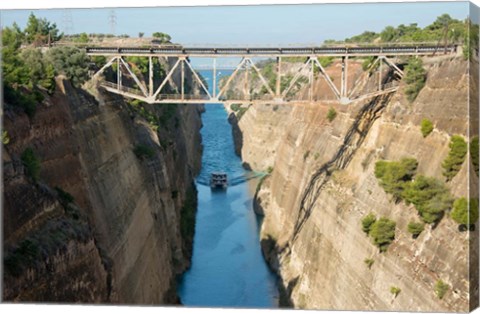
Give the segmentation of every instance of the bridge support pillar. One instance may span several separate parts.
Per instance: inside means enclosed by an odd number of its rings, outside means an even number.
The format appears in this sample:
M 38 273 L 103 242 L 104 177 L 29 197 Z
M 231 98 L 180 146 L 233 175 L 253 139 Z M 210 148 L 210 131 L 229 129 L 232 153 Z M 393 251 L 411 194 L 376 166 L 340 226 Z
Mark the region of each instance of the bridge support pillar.
M 185 94 L 185 60 L 183 57 L 181 60 L 181 99 L 184 100 Z
M 279 56 L 276 58 L 277 62 L 277 70 L 276 87 L 276 93 L 275 91 L 276 97 L 281 97 L 281 57 Z
M 379 63 L 378 80 L 378 90 L 381 91 L 382 89 L 382 76 L 383 66 L 383 62 L 381 62 Z
M 217 90 L 216 84 L 217 86 L 217 79 L 216 62 L 216 58 L 213 58 L 213 92 L 213 98 L 216 98 L 217 93 L 216 88 Z
M 117 89 L 120 91 L 122 84 L 122 77 L 121 68 L 120 57 L 118 57 L 117 60 Z
M 149 56 L 149 89 L 148 93 L 149 97 L 152 97 L 153 95 L 153 74 L 154 76 L 153 67 L 152 56 Z

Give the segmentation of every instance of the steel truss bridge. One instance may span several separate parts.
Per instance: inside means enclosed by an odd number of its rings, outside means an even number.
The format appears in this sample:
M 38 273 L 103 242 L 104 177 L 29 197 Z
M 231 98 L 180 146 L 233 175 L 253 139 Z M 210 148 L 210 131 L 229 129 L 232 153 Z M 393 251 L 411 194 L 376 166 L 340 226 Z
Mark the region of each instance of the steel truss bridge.
M 211 103 L 280 103 L 296 102 L 338 102 L 346 104 L 354 100 L 363 99 L 393 92 L 398 89 L 398 81 L 391 81 L 384 85 L 382 78 L 382 64 L 387 65 L 400 79 L 405 75 L 394 59 L 401 56 L 431 56 L 437 54 L 455 54 L 458 46 L 412 45 L 394 45 L 390 46 L 366 47 L 328 47 L 246 48 L 192 48 L 175 46 L 171 47 L 153 47 L 149 48 L 127 47 L 86 47 L 87 55 L 108 57 L 108 61 L 91 78 L 96 79 L 110 67 L 117 65 L 116 82 L 101 81 L 100 85 L 108 91 L 120 95 L 153 104 L 184 103 L 196 104 Z M 268 92 L 263 95 L 250 95 L 249 88 L 245 86 L 245 94 L 240 96 L 229 96 L 227 91 L 233 80 L 243 71 L 247 85 L 249 83 L 248 72 L 255 72 L 262 87 Z M 349 58 L 374 57 L 368 70 L 358 77 L 350 89 L 347 83 Z M 212 92 L 208 89 L 190 61 L 194 58 L 211 58 L 213 75 Z M 340 89 L 336 86 L 319 61 L 318 57 L 331 57 L 341 59 L 341 76 Z M 302 57 L 305 61 L 290 81 L 287 87 L 281 88 L 281 77 L 286 74 L 282 66 L 282 58 L 291 58 Z M 218 89 L 216 60 L 220 58 L 240 59 L 233 71 Z M 276 60 L 275 71 L 275 87 L 271 86 L 252 58 L 272 58 Z M 137 76 L 129 63 L 124 59 L 131 56 L 148 58 L 148 81 Z M 175 63 L 161 80 L 158 86 L 154 86 L 155 73 L 154 68 L 154 58 L 166 60 L 172 57 Z M 308 77 L 308 82 L 303 86 L 309 91 L 306 99 L 291 99 L 289 93 L 303 75 Z M 374 71 L 379 71 L 378 83 L 375 89 L 358 95 L 357 90 Z M 319 98 L 313 96 L 316 79 L 325 80 L 333 95 Z M 186 93 L 185 84 L 186 71 L 191 72 L 192 79 L 201 87 L 201 93 Z M 174 94 L 165 92 L 174 74 L 180 72 L 180 90 Z M 128 87 L 122 84 L 123 71 L 135 82 L 136 88 Z M 317 78 L 314 74 L 316 70 L 319 74 Z

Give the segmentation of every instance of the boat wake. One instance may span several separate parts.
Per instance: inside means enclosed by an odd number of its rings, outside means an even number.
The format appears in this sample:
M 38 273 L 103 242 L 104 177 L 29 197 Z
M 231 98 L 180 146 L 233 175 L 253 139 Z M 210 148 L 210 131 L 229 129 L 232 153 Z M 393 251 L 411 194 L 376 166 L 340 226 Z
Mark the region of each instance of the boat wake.
M 265 173 L 251 171 L 253 172 L 248 172 L 240 176 L 239 176 L 229 179 L 228 185 L 230 186 L 234 186 L 242 184 L 251 180 L 265 176 Z M 198 176 L 196 180 L 196 183 L 203 186 L 210 186 L 210 184 L 209 177 L 202 176 Z

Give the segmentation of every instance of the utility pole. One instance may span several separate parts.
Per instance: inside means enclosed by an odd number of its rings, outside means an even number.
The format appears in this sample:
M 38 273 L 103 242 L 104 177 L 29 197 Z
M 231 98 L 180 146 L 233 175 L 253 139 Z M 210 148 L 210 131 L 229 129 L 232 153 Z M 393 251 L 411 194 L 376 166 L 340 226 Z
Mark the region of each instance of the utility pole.
M 115 35 L 115 32 L 117 21 L 116 13 L 114 9 L 111 9 L 109 15 L 109 19 L 108 17 L 110 27 L 110 31 L 112 35 Z

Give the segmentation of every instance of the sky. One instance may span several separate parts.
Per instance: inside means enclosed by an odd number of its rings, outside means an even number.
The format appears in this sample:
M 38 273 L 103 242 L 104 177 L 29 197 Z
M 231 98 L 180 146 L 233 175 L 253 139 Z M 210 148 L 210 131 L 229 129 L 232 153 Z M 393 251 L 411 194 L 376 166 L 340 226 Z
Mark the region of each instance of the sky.
M 144 32 L 146 37 L 157 31 L 171 34 L 173 42 L 194 46 L 211 44 L 215 45 L 260 45 L 267 46 L 290 45 L 312 45 L 319 44 L 327 39 L 342 39 L 361 33 L 366 30 L 379 32 L 388 25 L 417 23 L 421 26 L 425 26 L 433 22 L 437 17 L 445 12 L 458 19 L 465 19 L 468 15 L 468 2 L 421 2 L 417 3 L 392 3 L 285 5 L 186 7 L 133 8 L 119 8 L 114 10 L 116 18 L 115 35 L 126 34 L 137 37 L 139 32 Z M 111 33 L 110 17 L 112 9 L 68 9 L 32 10 L 36 17 L 44 17 L 57 24 L 61 31 L 66 29 L 65 17 L 70 13 L 73 26 L 71 33 Z M 9 26 L 14 22 L 24 28 L 31 10 L 1 10 L 1 22 L 3 26 Z

